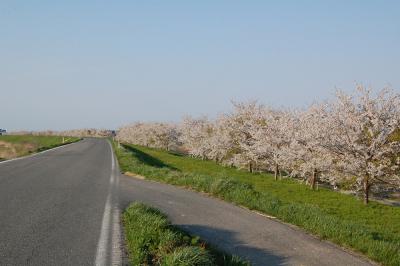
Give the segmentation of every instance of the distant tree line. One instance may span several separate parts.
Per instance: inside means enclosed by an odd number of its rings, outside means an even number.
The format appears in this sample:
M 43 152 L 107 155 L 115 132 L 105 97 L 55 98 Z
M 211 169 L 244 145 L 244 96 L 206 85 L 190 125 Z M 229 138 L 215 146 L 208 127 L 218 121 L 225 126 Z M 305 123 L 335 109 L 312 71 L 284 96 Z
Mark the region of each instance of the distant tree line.
M 46 136 L 55 136 L 76 137 L 111 137 L 115 136 L 115 131 L 113 130 L 101 129 L 89 128 L 91 129 L 76 129 L 72 130 L 56 131 L 51 130 L 41 131 L 20 131 L 12 132 L 9 134 L 16 135 L 25 135 Z

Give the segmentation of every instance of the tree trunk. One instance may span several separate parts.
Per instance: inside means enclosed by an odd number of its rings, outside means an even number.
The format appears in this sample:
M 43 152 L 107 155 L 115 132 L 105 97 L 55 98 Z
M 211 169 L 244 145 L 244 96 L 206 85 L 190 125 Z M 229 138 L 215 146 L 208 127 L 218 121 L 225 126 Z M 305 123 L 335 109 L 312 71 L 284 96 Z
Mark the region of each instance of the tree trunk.
M 279 180 L 278 179 L 279 165 L 277 164 L 275 164 L 275 169 L 274 173 L 275 181 Z
M 315 190 L 316 181 L 317 177 L 317 170 L 315 169 L 313 169 L 312 176 L 310 181 L 310 185 L 313 191 L 314 190 Z
M 253 167 L 252 162 L 249 162 L 249 172 L 252 173 L 253 173 Z
M 364 178 L 363 186 L 364 192 L 364 203 L 366 206 L 369 202 L 369 192 L 370 188 L 369 179 L 369 175 L 367 174 Z

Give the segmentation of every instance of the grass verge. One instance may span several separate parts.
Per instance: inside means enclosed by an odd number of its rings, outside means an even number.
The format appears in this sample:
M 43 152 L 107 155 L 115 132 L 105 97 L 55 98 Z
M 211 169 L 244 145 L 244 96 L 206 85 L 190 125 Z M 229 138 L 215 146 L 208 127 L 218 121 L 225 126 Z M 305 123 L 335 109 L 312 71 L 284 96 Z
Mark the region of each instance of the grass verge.
M 0 137 L 0 161 L 19 157 L 42 151 L 63 145 L 78 141 L 80 138 L 68 137 L 64 137 L 64 143 L 63 141 L 63 137 L 55 136 L 43 136 L 21 135 L 4 135 Z
M 274 181 L 272 176 L 268 174 L 253 174 L 235 169 L 221 166 L 209 161 L 204 161 L 159 150 L 130 145 L 124 145 L 120 149 L 113 143 L 122 171 L 134 173 L 153 180 L 190 188 L 199 191 L 208 193 L 220 198 L 276 217 L 285 222 L 296 225 L 315 235 L 364 254 L 370 258 L 385 265 L 400 265 L 400 208 L 380 204 L 372 201 L 368 206 L 364 206 L 361 201 L 352 196 L 341 194 L 325 189 L 314 191 L 303 185 L 291 180 Z
M 193 237 L 181 230 L 173 226 L 165 215 L 158 210 L 140 203 L 132 203 L 125 211 L 123 215 L 123 220 L 130 259 L 131 265 L 152 265 L 175 266 L 200 266 L 217 265 L 226 266 L 230 265 L 235 266 L 244 266 L 250 264 L 241 260 L 240 258 L 222 253 L 208 245 L 197 237 Z

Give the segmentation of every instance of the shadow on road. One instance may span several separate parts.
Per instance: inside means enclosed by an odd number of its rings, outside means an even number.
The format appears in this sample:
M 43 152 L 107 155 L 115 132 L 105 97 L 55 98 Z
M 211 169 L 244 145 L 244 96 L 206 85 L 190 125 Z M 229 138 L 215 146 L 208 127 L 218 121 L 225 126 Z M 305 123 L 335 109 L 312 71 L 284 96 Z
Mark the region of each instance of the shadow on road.
M 130 152 L 141 162 L 150 166 L 156 167 L 159 168 L 168 168 L 172 170 L 179 170 L 176 168 L 171 166 L 156 158 L 152 157 L 152 156 L 133 147 L 127 145 L 123 145 L 123 146 L 126 150 Z
M 256 245 L 243 242 L 239 233 L 232 230 L 223 228 L 225 225 L 213 224 L 198 224 L 196 215 L 201 216 L 201 210 L 193 210 L 185 220 L 191 220 L 191 223 L 197 224 L 189 224 L 186 222 L 179 222 L 182 211 L 182 206 L 168 203 L 168 201 L 181 201 L 184 199 L 179 197 L 179 193 L 194 193 L 189 191 L 179 190 L 175 191 L 175 188 L 170 192 L 171 186 L 152 182 L 134 179 L 122 176 L 120 189 L 119 206 L 124 211 L 132 202 L 139 201 L 154 207 L 160 210 L 167 215 L 174 225 L 192 235 L 199 236 L 201 239 L 215 247 L 230 254 L 236 255 L 249 261 L 255 266 L 259 265 L 263 266 L 268 265 L 288 265 L 288 258 L 282 255 L 278 255 L 267 249 L 260 248 Z M 260 243 L 264 242 L 261 236 L 260 237 Z M 253 241 L 256 243 L 259 241 Z
M 276 265 L 286 265 L 287 261 L 285 258 L 256 247 L 251 246 L 238 240 L 236 236 L 238 234 L 235 232 L 217 228 L 199 225 L 176 225 L 181 229 L 193 235 L 199 236 L 202 239 L 208 243 L 230 254 L 236 255 L 251 262 L 251 264 L 255 266 L 260 265 L 264 266 L 267 265 L 275 266 Z
M 182 230 L 192 235 L 197 236 L 209 244 L 229 254 L 236 255 L 246 260 L 250 261 L 253 266 L 269 266 L 288 265 L 288 261 L 285 257 L 274 254 L 265 250 L 245 243 L 238 239 L 237 232 L 209 226 L 199 225 L 177 224 L 172 224 Z M 165 209 L 151 201 L 143 200 L 139 200 L 131 194 L 127 198 L 127 194 L 126 194 L 120 198 L 120 208 L 124 210 L 134 201 L 139 201 L 159 209 L 170 217 L 170 213 Z

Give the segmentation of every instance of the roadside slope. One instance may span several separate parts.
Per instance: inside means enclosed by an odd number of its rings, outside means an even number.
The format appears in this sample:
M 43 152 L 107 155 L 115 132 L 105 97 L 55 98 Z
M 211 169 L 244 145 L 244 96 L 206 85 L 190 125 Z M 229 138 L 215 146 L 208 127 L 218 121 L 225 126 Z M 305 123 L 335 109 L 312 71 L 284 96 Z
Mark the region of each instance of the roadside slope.
M 32 154 L 53 148 L 61 146 L 75 142 L 79 140 L 79 138 L 73 137 L 49 136 L 20 135 L 0 135 L 0 161 L 4 161 L 6 160 L 13 159 Z

